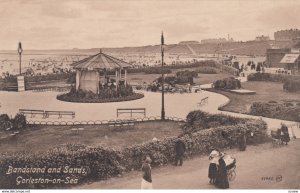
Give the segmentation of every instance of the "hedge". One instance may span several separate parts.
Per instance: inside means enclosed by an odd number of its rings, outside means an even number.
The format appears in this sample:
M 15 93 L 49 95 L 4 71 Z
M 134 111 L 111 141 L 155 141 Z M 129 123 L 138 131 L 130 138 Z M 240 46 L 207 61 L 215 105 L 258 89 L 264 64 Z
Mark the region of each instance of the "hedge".
M 300 79 L 300 76 L 287 75 L 281 74 L 262 73 L 251 73 L 253 74 L 249 74 L 247 78 L 249 82 L 250 81 L 265 81 L 280 82 L 284 83 L 287 80 L 291 80 Z
M 176 76 L 178 77 L 185 76 L 194 78 L 198 76 L 198 73 L 195 71 L 183 70 L 185 71 L 180 71 L 176 72 Z
M 255 102 L 251 105 L 249 114 L 259 116 L 274 118 L 282 119 L 285 120 L 296 121 L 300 122 L 300 106 L 296 103 L 297 104 L 289 103 L 273 103 L 273 101 L 268 102 L 270 103 L 259 102 Z
M 188 114 L 186 119 L 186 123 L 184 126 L 184 131 L 187 132 L 192 132 L 196 131 L 210 128 L 214 127 L 240 124 L 244 124 L 247 122 L 251 120 L 251 119 L 244 118 L 234 117 L 228 115 L 218 114 L 214 114 L 212 115 L 208 113 L 198 110 L 194 111 L 193 111 Z
M 63 73 L 51 74 L 43 75 L 27 76 L 25 76 L 25 81 L 30 82 L 40 82 L 45 81 L 62 80 L 66 80 L 73 76 L 75 76 L 76 73 L 74 72 L 65 72 Z
M 117 150 L 100 147 L 91 147 L 83 145 L 76 145 L 68 144 L 43 153 L 35 154 L 30 153 L 16 154 L 12 155 L 7 153 L 0 156 L 0 186 L 3 188 L 43 188 L 66 187 L 66 184 L 32 184 L 29 186 L 25 184 L 16 185 L 16 177 L 21 176 L 24 178 L 57 178 L 64 179 L 70 176 L 74 179 L 78 179 L 78 183 L 82 183 L 90 181 L 103 180 L 123 173 L 124 172 L 134 170 L 140 170 L 142 161 L 146 156 L 150 156 L 153 161 L 151 165 L 154 167 L 174 162 L 175 153 L 174 152 L 174 145 L 177 137 L 170 137 L 155 141 L 151 141 L 141 144 L 129 146 L 121 150 Z M 244 124 L 239 124 L 232 126 L 220 126 L 220 127 L 202 130 L 184 135 L 182 139 L 186 145 L 187 149 L 187 156 L 207 154 L 214 148 L 221 149 L 231 147 L 237 147 L 236 143 L 241 131 L 245 131 L 247 136 L 247 143 L 250 144 L 263 142 L 267 139 L 266 130 L 266 124 L 262 121 L 250 121 Z M 67 166 L 76 168 L 81 167 L 87 172 L 84 174 L 67 174 L 63 173 L 53 174 L 14 174 L 6 175 L 9 165 L 16 168 L 31 167 L 41 167 L 52 168 L 63 167 Z M 252 137 L 251 132 L 254 134 Z
M 218 72 L 217 68 L 213 67 L 200 67 L 195 70 L 199 73 L 206 74 L 217 74 Z

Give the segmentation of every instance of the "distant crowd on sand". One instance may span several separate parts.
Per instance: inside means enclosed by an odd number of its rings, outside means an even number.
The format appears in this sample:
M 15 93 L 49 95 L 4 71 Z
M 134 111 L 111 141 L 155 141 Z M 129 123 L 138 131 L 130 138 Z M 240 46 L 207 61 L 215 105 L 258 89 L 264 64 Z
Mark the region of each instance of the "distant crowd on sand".
M 213 149 L 209 156 L 209 163 L 208 172 L 209 184 L 213 185 L 217 188 L 222 189 L 228 189 L 230 186 L 229 181 L 233 181 L 236 175 L 235 171 L 236 165 L 236 159 L 225 153 L 224 153 L 217 149 Z M 153 187 L 152 183 L 151 168 L 151 164 L 152 160 L 148 155 L 144 160 L 142 167 L 142 172 L 143 172 L 141 185 L 141 189 L 152 189 Z M 181 139 L 182 135 L 179 135 L 176 140 L 174 145 L 175 157 L 175 161 L 174 166 L 183 166 L 183 158 L 186 152 L 186 146 L 183 140 Z M 246 132 L 241 130 L 239 133 L 239 136 L 237 140 L 238 147 L 240 151 L 245 151 L 247 146 L 247 141 Z M 286 131 L 288 130 L 286 125 L 282 123 L 279 130 L 281 131 L 280 135 L 280 139 L 288 144 L 290 138 Z M 255 134 L 251 132 L 251 138 Z

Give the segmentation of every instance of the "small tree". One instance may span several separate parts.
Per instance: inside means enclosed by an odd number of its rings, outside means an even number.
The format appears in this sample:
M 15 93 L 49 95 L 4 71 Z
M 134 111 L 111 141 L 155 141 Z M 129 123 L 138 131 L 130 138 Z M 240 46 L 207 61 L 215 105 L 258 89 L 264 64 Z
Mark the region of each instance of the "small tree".
M 13 129 L 19 130 L 21 129 L 25 129 L 27 125 L 26 121 L 26 117 L 22 114 L 16 114 L 15 118 L 13 120 Z
M 11 128 L 12 124 L 10 119 L 8 115 L 6 114 L 1 114 L 0 117 L 0 130 L 6 130 L 7 128 Z

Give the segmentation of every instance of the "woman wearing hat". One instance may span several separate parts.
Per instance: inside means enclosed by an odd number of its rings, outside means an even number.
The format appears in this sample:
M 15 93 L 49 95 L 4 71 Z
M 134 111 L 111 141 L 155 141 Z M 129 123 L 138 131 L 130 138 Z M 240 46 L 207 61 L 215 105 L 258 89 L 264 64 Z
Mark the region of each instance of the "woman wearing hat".
M 208 176 L 210 179 L 209 183 L 211 184 L 215 184 L 216 179 L 217 175 L 217 170 L 219 151 L 215 150 L 213 150 L 210 154 L 209 158 L 210 162 L 208 173 Z
M 147 156 L 142 166 L 143 175 L 141 185 L 141 189 L 152 189 L 152 181 L 151 172 L 151 168 L 150 164 L 152 160 Z
M 225 189 L 229 188 L 229 183 L 227 175 L 227 171 L 226 164 L 223 158 L 224 158 L 224 153 L 220 153 L 219 155 L 218 164 L 218 170 L 216 179 L 216 183 L 215 183 L 218 188 Z

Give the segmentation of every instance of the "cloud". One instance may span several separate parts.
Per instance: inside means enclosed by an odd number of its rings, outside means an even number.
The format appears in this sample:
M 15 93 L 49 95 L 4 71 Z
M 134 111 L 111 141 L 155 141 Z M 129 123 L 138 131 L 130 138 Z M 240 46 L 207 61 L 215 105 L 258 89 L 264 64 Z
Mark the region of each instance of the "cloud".
M 28 0 L 0 1 L 0 41 L 0 49 L 10 49 L 11 44 L 15 50 L 15 42 L 20 40 L 35 49 L 52 49 L 59 48 L 63 49 L 76 47 L 80 48 L 101 47 L 116 47 L 159 44 L 161 32 L 163 29 L 167 45 L 184 40 L 200 40 L 206 38 L 212 38 L 227 37 L 228 32 L 235 40 L 249 40 L 254 39 L 256 35 L 271 35 L 277 30 L 288 28 L 300 28 L 300 17 L 298 17 L 300 1 L 273 1 L 267 0 L 253 1 L 247 0 L 243 1 L 231 0 L 208 1 L 204 0 L 177 0 L 173 1 L 165 0 L 125 0 L 121 1 L 95 0 Z
M 73 1 L 75 2 L 69 1 L 45 1 L 42 3 L 41 10 L 41 14 L 47 16 L 61 18 L 78 18 L 82 16 L 82 4 L 79 2 Z

